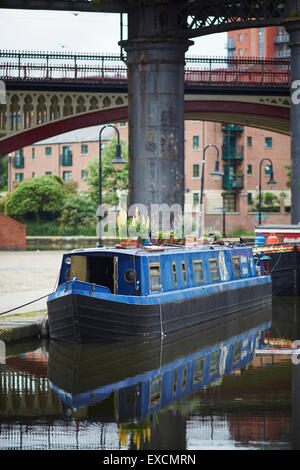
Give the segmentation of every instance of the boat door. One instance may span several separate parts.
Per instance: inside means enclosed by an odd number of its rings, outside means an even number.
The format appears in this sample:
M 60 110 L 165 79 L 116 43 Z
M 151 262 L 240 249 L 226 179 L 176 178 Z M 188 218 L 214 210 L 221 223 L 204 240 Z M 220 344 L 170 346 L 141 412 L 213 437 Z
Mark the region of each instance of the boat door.
M 138 267 L 135 262 L 134 256 L 125 256 L 123 257 L 119 257 L 118 262 L 118 294 L 129 295 L 137 295 L 139 290 L 139 283 L 138 279 L 139 279 Z

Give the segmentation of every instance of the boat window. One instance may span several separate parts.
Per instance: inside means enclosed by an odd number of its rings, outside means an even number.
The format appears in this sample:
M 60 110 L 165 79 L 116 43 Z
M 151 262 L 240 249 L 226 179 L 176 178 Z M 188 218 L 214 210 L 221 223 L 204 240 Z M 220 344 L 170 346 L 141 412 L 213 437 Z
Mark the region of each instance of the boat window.
M 135 270 L 131 269 L 127 269 L 124 274 L 124 279 L 127 283 L 131 284 L 135 282 L 137 277 L 137 274 Z
M 204 281 L 203 264 L 202 260 L 193 260 L 194 279 L 196 283 L 200 283 Z
M 234 344 L 233 353 L 233 364 L 234 364 L 238 363 L 241 359 L 242 342 L 240 341 L 239 341 Z
M 209 265 L 211 280 L 218 280 L 219 278 L 218 264 L 217 259 L 214 258 L 209 260 Z
M 204 359 L 203 357 L 196 360 L 194 366 L 194 373 L 193 382 L 194 384 L 199 382 L 201 381 L 203 377 L 204 363 Z
M 153 262 L 149 267 L 150 271 L 150 284 L 151 290 L 157 290 L 161 289 L 161 281 L 160 264 L 158 263 L 154 264 Z
M 187 375 L 188 369 L 186 364 L 183 369 L 183 373 L 182 386 L 182 390 L 185 390 L 186 386 L 187 379 Z
M 178 375 L 178 369 L 175 369 L 174 373 L 173 384 L 173 394 L 176 394 L 177 389 Z
M 186 265 L 185 262 L 180 263 L 182 264 L 182 279 L 184 284 L 186 285 L 187 281 Z
M 240 260 L 239 256 L 234 256 L 232 257 L 233 267 L 233 273 L 235 277 L 240 277 L 241 275 L 241 271 Z
M 214 351 L 216 352 L 212 353 L 210 363 L 210 367 L 209 374 L 213 374 L 217 372 L 219 364 L 220 351 Z
M 173 283 L 175 287 L 177 286 L 178 282 L 177 275 L 177 271 L 176 264 L 174 261 L 172 264 L 173 279 Z
M 154 406 L 154 405 L 158 404 L 161 398 L 161 390 L 162 382 L 162 378 L 161 376 L 157 378 L 152 380 L 151 382 L 150 389 L 150 407 Z

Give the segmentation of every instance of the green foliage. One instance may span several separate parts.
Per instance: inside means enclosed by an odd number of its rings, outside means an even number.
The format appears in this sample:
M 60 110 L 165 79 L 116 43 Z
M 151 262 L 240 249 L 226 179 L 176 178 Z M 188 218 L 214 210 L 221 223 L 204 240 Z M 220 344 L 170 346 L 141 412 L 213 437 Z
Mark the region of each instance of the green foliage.
M 115 157 L 116 141 L 114 138 L 102 151 L 102 202 L 113 205 L 118 204 L 118 199 L 116 191 L 118 189 L 127 189 L 128 185 L 128 162 L 121 171 L 115 171 L 111 163 L 110 163 Z M 99 158 L 96 157 L 88 164 L 86 169 L 88 173 L 86 180 L 89 186 L 89 193 L 92 199 L 96 203 L 98 203 L 99 187 Z M 122 158 L 128 161 L 128 151 L 127 144 L 123 141 L 121 141 L 121 150 Z
M 87 195 L 81 195 L 77 194 L 70 197 L 66 198 L 63 204 L 61 216 L 57 219 L 61 226 L 67 226 L 72 227 L 75 229 L 86 226 L 93 225 L 96 231 L 97 218 L 96 216 L 97 204 Z
M 29 236 L 96 236 L 96 224 L 88 225 L 80 225 L 76 227 L 72 226 L 64 225 L 59 225 L 56 220 L 48 221 L 43 221 L 43 220 L 38 223 L 32 220 L 30 221 L 25 221 L 26 227 L 26 234 Z
M 280 203 L 280 201 L 277 195 L 273 193 L 270 192 L 266 192 L 261 194 L 261 200 L 262 206 L 264 206 L 267 208 L 271 209 L 278 208 Z M 257 210 L 259 207 L 259 201 L 256 205 Z M 259 195 L 258 194 L 257 199 L 259 199 Z
M 0 192 L 1 190 L 5 190 L 7 189 L 8 179 L 8 157 L 6 156 L 2 157 L 0 157 Z
M 53 175 L 46 175 L 44 176 L 24 181 L 6 198 L 5 207 L 5 212 L 6 214 L 19 220 L 23 220 L 26 218 L 35 218 L 38 222 L 41 217 L 53 219 L 60 215 L 62 204 L 66 194 L 63 182 L 60 177 Z

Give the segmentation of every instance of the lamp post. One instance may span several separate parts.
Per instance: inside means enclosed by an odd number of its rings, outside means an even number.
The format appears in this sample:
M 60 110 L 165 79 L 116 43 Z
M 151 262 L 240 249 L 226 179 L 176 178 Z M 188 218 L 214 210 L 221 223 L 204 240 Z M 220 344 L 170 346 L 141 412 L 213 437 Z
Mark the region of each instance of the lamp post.
M 205 156 L 206 150 L 210 147 L 214 147 L 217 151 L 217 157 L 215 163 L 215 169 L 210 174 L 213 176 L 215 176 L 216 180 L 223 176 L 224 174 L 223 172 L 219 170 L 219 162 L 220 164 L 219 157 L 219 150 L 217 146 L 213 144 L 208 144 L 203 150 L 202 170 L 201 181 L 200 203 L 200 207 L 202 205 L 203 201 L 204 180 L 204 172 Z
M 271 169 L 270 170 L 270 177 L 268 182 L 266 183 L 269 184 L 276 184 L 276 181 L 274 180 L 273 169 L 273 165 L 272 161 L 268 158 L 264 158 L 260 161 L 259 168 L 259 225 L 261 225 L 261 173 L 262 165 L 264 161 L 268 161 L 270 164 Z
M 118 128 L 113 125 L 109 124 L 102 127 L 99 133 L 99 178 L 98 209 L 98 222 L 99 220 L 98 229 L 98 241 L 97 245 L 99 248 L 103 246 L 101 221 L 103 217 L 102 216 L 101 206 L 102 204 L 102 134 L 103 130 L 107 127 L 112 127 L 117 133 L 116 156 L 111 162 L 111 163 L 116 171 L 120 170 L 125 163 L 126 165 L 126 161 L 122 159 L 121 155 L 121 151 L 120 136 Z

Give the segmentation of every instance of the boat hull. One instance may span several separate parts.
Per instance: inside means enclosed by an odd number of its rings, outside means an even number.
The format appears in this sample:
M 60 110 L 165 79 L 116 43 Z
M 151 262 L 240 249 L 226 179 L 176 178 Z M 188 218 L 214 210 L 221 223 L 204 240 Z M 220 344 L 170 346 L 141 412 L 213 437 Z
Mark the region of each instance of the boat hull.
M 155 300 L 145 299 L 145 304 L 141 298 L 138 303 L 124 303 L 107 298 L 94 297 L 70 290 L 66 295 L 58 296 L 48 301 L 48 317 L 50 338 L 75 343 L 94 343 L 107 340 L 123 340 L 154 337 L 160 335 L 164 335 L 177 330 L 211 320 L 217 319 L 245 309 L 270 302 L 272 298 L 272 291 L 271 282 L 264 282 L 261 277 L 256 283 L 252 282 L 238 288 L 225 289 L 223 285 L 208 293 L 197 294 L 193 296 L 176 298 L 171 301 L 161 301 L 157 296 Z

